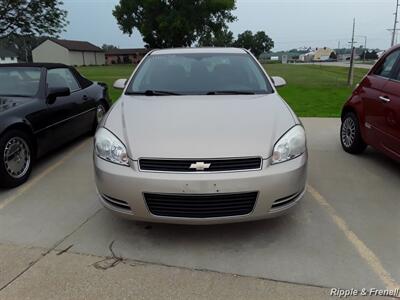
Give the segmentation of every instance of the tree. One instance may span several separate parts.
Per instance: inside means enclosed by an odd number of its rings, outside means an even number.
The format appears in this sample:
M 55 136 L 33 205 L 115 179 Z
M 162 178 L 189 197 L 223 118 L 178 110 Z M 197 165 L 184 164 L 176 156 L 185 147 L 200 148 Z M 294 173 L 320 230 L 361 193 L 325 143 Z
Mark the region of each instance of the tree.
M 56 36 L 62 32 L 64 27 L 69 23 L 66 21 L 67 11 L 60 8 L 64 2 L 57 0 L 2 0 L 0 3 L 0 38 L 4 38 L 12 35 L 18 35 L 29 36 L 46 34 L 50 36 Z
M 206 35 L 213 35 L 226 29 L 226 23 L 236 20 L 232 13 L 235 8 L 235 0 L 194 0 L 190 1 L 184 0 L 120 0 L 113 12 L 121 30 L 127 34 L 132 35 L 135 28 L 140 32 L 147 47 L 152 48 L 183 47 L 189 47 L 196 41 L 202 38 L 210 38 Z
M 108 51 L 117 49 L 119 48 L 115 46 L 110 44 L 103 44 L 101 48 L 103 49 L 101 50 Z
M 233 32 L 226 29 L 221 30 L 221 31 L 214 33 L 209 32 L 201 36 L 198 42 L 198 46 L 203 47 L 229 47 L 233 46 L 234 42 L 234 37 Z
M 274 46 L 274 42 L 264 31 L 260 31 L 255 34 L 248 30 L 239 35 L 238 38 L 234 44 L 238 47 L 244 48 L 250 50 L 258 58 L 262 53 L 270 51 Z
M 0 39 L 0 48 L 8 49 L 16 53 L 19 59 L 26 62 L 32 62 L 32 50 L 36 47 L 48 37 L 38 37 L 31 35 L 21 35 L 11 34 L 6 37 Z
M 374 50 L 370 51 L 366 50 L 364 50 L 360 55 L 361 58 L 363 59 L 365 55 L 365 59 L 368 60 L 375 60 L 379 58 L 379 57 L 376 51 Z
M 247 49 L 251 49 L 253 47 L 254 41 L 253 35 L 252 31 L 248 30 L 244 32 L 240 34 L 239 34 L 237 39 L 235 42 L 235 46 Z

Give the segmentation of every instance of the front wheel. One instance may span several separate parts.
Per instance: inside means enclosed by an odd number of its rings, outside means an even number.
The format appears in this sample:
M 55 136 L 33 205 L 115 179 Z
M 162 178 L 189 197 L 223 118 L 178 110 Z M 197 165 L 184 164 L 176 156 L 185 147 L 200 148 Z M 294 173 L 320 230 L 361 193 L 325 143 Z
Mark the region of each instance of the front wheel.
M 0 186 L 6 188 L 12 188 L 20 185 L 27 181 L 31 172 L 33 160 L 32 144 L 29 135 L 22 131 L 18 130 L 10 130 L 0 137 Z
M 342 120 L 341 131 L 341 143 L 344 150 L 345 151 L 352 154 L 360 154 L 365 150 L 367 146 L 363 140 L 361 134 L 360 125 L 357 116 L 353 112 L 349 112 L 345 114 Z

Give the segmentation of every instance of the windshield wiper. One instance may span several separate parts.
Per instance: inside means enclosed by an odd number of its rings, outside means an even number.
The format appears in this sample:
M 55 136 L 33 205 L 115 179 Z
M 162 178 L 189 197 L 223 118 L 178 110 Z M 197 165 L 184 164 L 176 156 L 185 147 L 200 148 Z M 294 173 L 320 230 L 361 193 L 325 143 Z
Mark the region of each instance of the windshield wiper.
M 177 95 L 181 95 L 181 94 L 174 92 L 169 91 L 153 90 L 145 90 L 147 91 L 139 92 L 126 92 L 126 95 L 137 95 L 154 96 L 160 96 Z
M 207 93 L 207 95 L 254 95 L 255 93 L 256 92 L 246 91 L 233 91 L 227 90 L 225 91 L 212 91 Z

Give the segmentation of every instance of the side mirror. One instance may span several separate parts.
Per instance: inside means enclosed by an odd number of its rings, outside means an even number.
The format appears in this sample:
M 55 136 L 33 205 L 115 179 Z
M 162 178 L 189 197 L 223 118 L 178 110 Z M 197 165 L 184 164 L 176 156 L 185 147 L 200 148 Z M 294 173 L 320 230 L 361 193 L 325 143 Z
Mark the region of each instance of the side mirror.
M 119 79 L 115 81 L 113 85 L 114 88 L 117 89 L 124 89 L 126 85 L 127 81 L 127 79 Z
M 61 97 L 69 96 L 70 94 L 70 89 L 67 87 L 54 87 L 48 89 L 48 93 L 47 97 L 50 104 L 54 103 L 56 99 L 56 98 Z
M 276 88 L 285 86 L 287 83 L 282 77 L 274 76 L 271 78 L 274 84 L 274 85 Z

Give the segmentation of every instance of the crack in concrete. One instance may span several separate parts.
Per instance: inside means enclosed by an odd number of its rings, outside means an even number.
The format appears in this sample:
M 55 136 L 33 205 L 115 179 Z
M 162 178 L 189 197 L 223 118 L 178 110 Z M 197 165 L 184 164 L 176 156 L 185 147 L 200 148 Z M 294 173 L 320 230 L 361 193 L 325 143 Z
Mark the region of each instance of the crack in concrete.
M 116 266 L 120 263 L 124 261 L 124 259 L 123 258 L 116 255 L 113 249 L 113 247 L 115 240 L 113 240 L 108 247 L 110 251 L 112 256 L 104 258 L 104 259 L 94 263 L 93 266 L 97 269 L 103 270 L 103 271 L 107 270 Z

